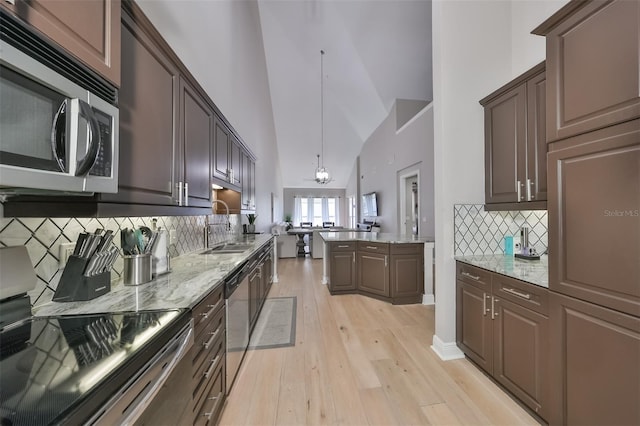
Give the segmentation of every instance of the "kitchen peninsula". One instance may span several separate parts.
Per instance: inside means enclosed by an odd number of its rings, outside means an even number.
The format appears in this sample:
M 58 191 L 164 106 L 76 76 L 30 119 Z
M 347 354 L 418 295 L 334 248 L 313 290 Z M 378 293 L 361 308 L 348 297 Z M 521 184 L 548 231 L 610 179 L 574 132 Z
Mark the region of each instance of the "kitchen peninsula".
M 324 242 L 323 273 L 322 284 L 328 284 L 331 294 L 357 293 L 398 304 L 416 303 L 433 304 L 433 254 L 434 242 L 432 238 L 388 233 L 348 232 L 321 232 L 320 235 Z

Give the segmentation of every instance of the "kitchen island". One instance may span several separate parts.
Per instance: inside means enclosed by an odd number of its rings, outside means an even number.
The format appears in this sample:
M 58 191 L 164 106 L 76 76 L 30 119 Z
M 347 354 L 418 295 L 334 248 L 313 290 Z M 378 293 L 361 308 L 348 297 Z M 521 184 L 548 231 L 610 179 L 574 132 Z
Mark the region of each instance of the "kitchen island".
M 322 284 L 328 284 L 331 294 L 350 293 L 359 293 L 395 303 L 417 303 L 434 304 L 433 285 L 433 260 L 434 238 L 388 233 L 364 232 L 343 231 L 345 232 L 323 232 L 319 234 L 324 243 L 323 270 Z

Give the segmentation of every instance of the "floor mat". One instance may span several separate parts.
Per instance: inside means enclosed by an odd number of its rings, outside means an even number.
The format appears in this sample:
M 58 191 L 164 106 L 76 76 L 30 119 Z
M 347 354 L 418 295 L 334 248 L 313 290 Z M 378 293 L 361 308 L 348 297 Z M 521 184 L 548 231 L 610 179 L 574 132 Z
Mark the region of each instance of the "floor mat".
M 296 315 L 297 297 L 280 297 L 266 299 L 259 317 L 254 329 L 249 345 L 249 349 L 263 349 L 295 346 L 296 330 Z

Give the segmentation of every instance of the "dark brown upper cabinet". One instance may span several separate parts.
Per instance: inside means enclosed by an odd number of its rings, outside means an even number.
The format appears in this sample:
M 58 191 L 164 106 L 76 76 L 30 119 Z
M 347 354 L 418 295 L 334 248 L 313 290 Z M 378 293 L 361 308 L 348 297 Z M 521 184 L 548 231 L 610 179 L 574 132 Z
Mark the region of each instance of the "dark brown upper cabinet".
M 571 2 L 534 30 L 534 34 L 546 36 L 547 64 L 547 82 L 549 99 L 554 101 L 548 104 L 547 117 L 547 141 L 551 142 L 633 119 L 640 116 L 640 1 L 617 0 L 613 1 Z
M 121 0 L 68 1 L 16 0 L 14 5 L 4 0 L 0 5 L 8 9 L 38 30 L 116 86 L 120 86 L 121 82 L 120 56 L 121 40 L 121 29 L 120 25 L 121 9 Z
M 210 206 L 212 192 L 210 179 L 211 175 L 211 153 L 213 142 L 214 120 L 214 111 L 193 87 L 181 78 L 180 103 L 180 115 L 181 157 L 177 169 L 179 182 L 183 180 L 183 201 L 185 206 L 201 206 L 206 207 Z
M 212 177 L 215 183 L 226 188 L 230 188 L 238 191 L 242 191 L 242 155 L 243 151 L 237 138 L 220 118 L 216 117 L 215 124 L 215 129 L 213 171 Z
M 243 210 L 247 210 L 254 211 L 256 207 L 255 200 L 255 161 L 246 153 L 242 153 L 242 193 L 241 202 Z
M 546 102 L 545 79 L 545 66 L 544 61 L 480 101 L 485 110 L 485 201 L 487 210 L 546 209 L 546 158 L 547 148 L 545 136 L 545 106 Z
M 120 110 L 119 189 L 117 194 L 101 194 L 102 201 L 159 205 L 177 205 L 177 197 L 174 197 L 177 183 L 174 160 L 179 141 L 178 129 L 179 115 L 178 101 L 179 95 L 179 74 L 178 69 L 157 40 L 157 35 L 143 18 L 136 8 L 122 14 L 122 83 L 119 96 Z
M 640 317 L 640 120 L 634 120 L 552 144 L 548 158 L 549 164 L 549 289 Z

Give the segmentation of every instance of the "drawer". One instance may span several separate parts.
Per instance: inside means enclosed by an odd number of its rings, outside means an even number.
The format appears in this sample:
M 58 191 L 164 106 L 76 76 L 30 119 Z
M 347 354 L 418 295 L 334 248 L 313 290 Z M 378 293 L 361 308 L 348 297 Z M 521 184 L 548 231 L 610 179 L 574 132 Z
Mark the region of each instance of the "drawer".
M 331 242 L 330 245 L 330 249 L 332 252 L 351 251 L 355 251 L 357 246 L 355 241 L 346 241 L 344 242 Z
M 225 399 L 225 385 L 224 381 L 225 373 L 225 365 L 223 361 L 215 371 L 213 379 L 209 381 L 206 391 L 199 400 L 195 400 L 194 411 L 194 416 L 193 425 L 200 425 L 215 424 L 219 415 Z
M 377 253 L 385 254 L 389 254 L 389 243 L 380 243 L 372 242 L 358 241 L 358 251 Z
M 193 365 L 193 377 L 192 384 L 194 402 L 200 400 L 202 395 L 204 394 L 210 383 L 215 377 L 218 370 L 225 360 L 225 344 L 224 333 L 214 344 L 211 351 L 207 351 L 198 366 Z
M 500 274 L 494 273 L 492 279 L 492 293 L 495 298 L 508 300 L 514 303 L 546 316 L 548 316 L 548 289 L 505 276 Z
M 477 287 L 488 293 L 491 293 L 491 282 L 492 272 L 458 261 L 456 268 L 456 279 L 468 283 Z
M 423 254 L 424 244 L 420 243 L 421 244 L 413 243 L 401 243 L 395 244 L 391 243 L 390 246 L 390 254 Z
M 215 355 L 214 352 L 220 343 L 224 344 L 225 327 L 226 323 L 225 318 L 225 310 L 219 311 L 214 320 L 210 322 L 208 327 L 204 329 L 204 331 L 195 337 L 193 346 L 191 350 L 192 362 L 195 369 L 200 369 L 205 360 Z
M 194 329 L 194 335 L 196 336 L 201 333 L 207 322 L 216 314 L 218 310 L 224 307 L 224 284 L 221 284 L 208 295 L 193 309 Z

